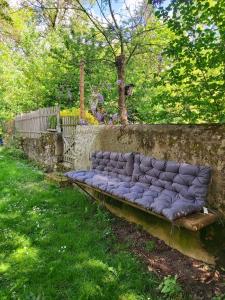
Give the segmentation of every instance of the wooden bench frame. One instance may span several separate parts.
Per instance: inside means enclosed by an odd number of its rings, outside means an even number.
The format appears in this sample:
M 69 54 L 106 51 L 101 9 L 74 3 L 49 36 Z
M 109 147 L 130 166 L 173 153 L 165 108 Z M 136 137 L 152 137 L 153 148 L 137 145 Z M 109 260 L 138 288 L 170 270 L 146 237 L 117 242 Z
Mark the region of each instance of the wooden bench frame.
M 70 180 L 73 184 L 74 183 L 86 193 L 93 198 L 94 198 L 92 194 L 87 191 L 87 188 L 100 193 L 108 197 L 110 197 L 116 200 L 117 201 L 121 202 L 143 211 L 149 214 L 149 215 L 153 215 L 166 221 L 169 222 L 178 227 L 182 227 L 194 232 L 198 231 L 207 226 L 217 221 L 220 217 L 219 213 L 213 213 L 209 212 L 208 214 L 200 213 L 196 213 L 189 215 L 188 216 L 179 218 L 172 222 L 163 216 L 134 203 L 121 198 L 106 192 L 100 189 L 86 184 L 78 181 Z

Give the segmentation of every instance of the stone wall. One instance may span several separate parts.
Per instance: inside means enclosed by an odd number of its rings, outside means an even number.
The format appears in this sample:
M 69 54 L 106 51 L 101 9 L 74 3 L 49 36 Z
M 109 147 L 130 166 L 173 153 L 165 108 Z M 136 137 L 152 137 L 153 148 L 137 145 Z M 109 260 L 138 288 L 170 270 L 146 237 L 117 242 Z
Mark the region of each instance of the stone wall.
M 139 152 L 160 159 L 174 160 L 174 161 L 211 166 L 213 170 L 212 180 L 209 190 L 209 202 L 211 206 L 216 208 L 225 214 L 225 125 L 200 125 L 196 126 L 184 125 L 140 125 L 118 126 L 110 126 L 103 125 L 99 126 L 77 126 L 73 137 L 75 142 L 73 149 L 73 164 L 71 168 L 78 170 L 90 168 L 90 156 L 93 151 L 97 150 L 123 152 Z M 61 135 L 54 132 L 49 132 L 41 135 L 40 139 L 22 138 L 22 147 L 28 157 L 46 166 L 49 171 L 54 170 L 58 163 L 62 161 L 63 149 L 63 144 Z
M 30 159 L 34 160 L 42 165 L 46 167 L 47 171 L 52 171 L 57 168 L 58 163 L 62 162 L 63 154 L 63 147 L 62 136 L 59 134 L 55 132 L 49 132 L 45 133 L 42 133 L 40 137 L 41 138 L 21 138 L 21 146 L 23 150 L 27 155 Z
M 174 160 L 174 161 L 211 166 L 213 170 L 212 180 L 209 190 L 209 202 L 211 206 L 216 208 L 225 214 L 225 125 L 197 125 L 193 126 L 187 125 L 142 125 L 116 126 L 108 126 L 103 125 L 99 126 L 77 126 L 74 137 L 75 141 L 74 152 L 75 152 L 73 168 L 77 170 L 90 168 L 90 154 L 96 150 L 126 152 L 139 152 L 159 159 Z

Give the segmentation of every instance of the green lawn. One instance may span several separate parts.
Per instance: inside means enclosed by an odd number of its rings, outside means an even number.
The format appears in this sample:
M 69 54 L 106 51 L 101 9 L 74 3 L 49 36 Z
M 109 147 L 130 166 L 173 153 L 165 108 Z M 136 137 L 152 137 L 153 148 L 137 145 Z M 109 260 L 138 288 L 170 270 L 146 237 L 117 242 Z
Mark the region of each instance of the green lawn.
M 1 149 L 0 154 L 0 299 L 36 299 L 40 300 L 59 299 L 119 299 L 123 300 L 146 299 L 160 299 L 157 289 L 159 283 L 155 276 L 147 271 L 128 251 L 122 250 L 113 236 L 111 228 L 112 216 L 77 190 L 70 188 L 61 189 L 57 186 L 46 182 L 42 171 L 30 164 L 25 160 L 16 158 L 7 150 Z

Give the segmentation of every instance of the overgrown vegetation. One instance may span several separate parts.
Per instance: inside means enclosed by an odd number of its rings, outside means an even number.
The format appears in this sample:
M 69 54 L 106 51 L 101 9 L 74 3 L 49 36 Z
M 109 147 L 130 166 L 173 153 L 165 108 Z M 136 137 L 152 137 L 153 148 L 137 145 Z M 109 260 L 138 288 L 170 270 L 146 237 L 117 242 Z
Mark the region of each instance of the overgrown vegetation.
M 0 150 L 0 259 L 0 299 L 7 299 L 118 299 L 123 300 L 160 299 L 161 297 L 158 289 L 159 281 L 155 275 L 147 271 L 143 265 L 139 263 L 135 257 L 119 246 L 113 236 L 111 228 L 111 216 L 75 189 L 69 188 L 60 189 L 58 186 L 45 182 L 43 172 L 21 159 L 15 159 L 12 151 Z
M 0 119 L 7 119 L 19 112 L 59 104 L 64 108 L 78 106 L 79 96 L 79 64 L 81 59 L 85 60 L 85 90 L 86 110 L 90 109 L 93 94 L 96 90 L 104 96 L 104 106 L 106 111 L 112 114 L 122 110 L 126 118 L 126 113 L 118 95 L 118 86 L 120 93 L 124 88 L 124 83 L 135 83 L 134 94 L 126 99 L 129 121 L 143 123 L 224 123 L 225 108 L 225 86 L 224 82 L 225 72 L 224 39 L 225 25 L 224 21 L 225 1 L 207 0 L 141 1 L 87 1 L 65 0 L 61 1 L 53 0 L 18 0 L 16 6 L 10 8 L 4 0 L 0 8 Z M 121 80 L 115 61 L 122 53 L 126 59 Z
M 150 252 L 154 250 L 156 247 L 156 246 L 155 242 L 150 240 L 150 241 L 147 242 L 145 246 L 146 250 Z
M 177 276 L 168 276 L 166 277 L 165 277 L 161 284 L 160 283 L 159 289 L 166 299 L 180 300 L 183 298 L 182 293 L 182 289 L 180 285 L 177 281 Z

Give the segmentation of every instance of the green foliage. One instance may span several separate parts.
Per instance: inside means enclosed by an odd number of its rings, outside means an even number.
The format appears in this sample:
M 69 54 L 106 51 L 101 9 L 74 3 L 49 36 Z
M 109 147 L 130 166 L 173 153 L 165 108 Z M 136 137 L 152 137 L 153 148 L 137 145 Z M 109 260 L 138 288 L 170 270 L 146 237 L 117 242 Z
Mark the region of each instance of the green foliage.
M 176 0 L 165 9 L 158 10 L 148 9 L 147 32 L 140 34 L 143 29 L 140 25 L 134 33 L 130 28 L 130 24 L 135 21 L 138 16 L 138 12 L 121 23 L 122 30 L 126 41 L 126 57 L 135 45 L 143 45 L 136 50 L 126 67 L 126 82 L 135 84 L 133 96 L 126 98 L 130 122 L 138 123 L 224 123 L 225 119 L 225 56 L 224 51 L 225 21 L 225 1 L 206 0 L 198 1 L 188 1 Z M 63 108 L 78 106 L 79 96 L 79 63 L 81 59 L 85 59 L 85 99 L 86 109 L 90 108 L 93 90 L 97 89 L 105 98 L 105 109 L 111 114 L 118 112 L 118 85 L 113 55 L 103 36 L 96 30 L 87 18 L 78 14 L 76 10 L 62 18 L 58 16 L 57 24 L 53 25 L 55 12 L 38 9 L 36 0 L 32 0 L 22 9 L 17 10 L 11 8 L 3 1 L 2 11 L 10 18 L 11 23 L 0 18 L 1 31 L 0 50 L 0 122 L 11 118 L 19 112 L 33 110 L 40 107 L 58 104 Z M 114 41 L 115 51 L 119 47 L 115 29 L 107 27 L 107 32 Z M 43 0 L 42 4 L 46 5 L 47 1 Z M 153 0 L 154 4 L 162 2 Z M 69 1 L 64 0 L 62 6 Z M 50 1 L 54 6 L 56 1 Z
M 40 31 L 36 25 L 36 15 L 28 9 L 14 11 L 12 15 L 14 24 L 10 40 L 6 39 L 0 45 L 1 54 L 0 61 L 0 67 L 2 71 L 0 77 L 0 96 L 2 100 L 0 106 L 1 113 L 6 119 L 19 112 L 33 110 L 40 107 L 58 104 L 63 108 L 77 106 L 79 99 L 79 65 L 80 59 L 85 59 L 85 101 L 88 109 L 90 105 L 93 89 L 97 88 L 104 97 L 106 110 L 110 113 L 118 113 L 118 90 L 117 77 L 112 53 L 102 37 L 87 21 L 73 20 L 68 28 L 59 26 L 52 30 Z M 143 107 L 142 95 L 149 92 L 148 87 L 158 66 L 158 57 L 160 50 L 168 41 L 168 30 L 161 31 L 162 25 L 152 14 L 149 26 L 158 28 L 140 37 L 147 44 L 152 43 L 152 46 L 148 46 L 140 51 L 132 58 L 127 66 L 127 83 L 131 82 L 136 85 L 134 97 L 127 99 L 131 121 L 139 121 L 141 116 L 138 111 L 138 107 Z M 138 37 L 134 37 L 130 48 L 138 41 Z M 147 86 L 144 90 L 143 85 Z
M 11 143 L 10 147 L 7 147 L 7 156 L 12 158 L 13 159 L 21 159 L 19 160 L 26 159 L 27 157 L 27 155 L 19 148 L 18 147 L 16 143 L 14 142 L 13 146 Z
M 6 21 L 11 22 L 11 19 L 9 15 L 9 6 L 8 2 L 4 0 L 0 0 L 0 24 L 2 21 Z
M 48 120 L 50 130 L 51 129 L 56 129 L 57 125 L 57 117 L 55 116 L 50 116 Z
M 225 294 L 221 295 L 215 296 L 211 299 L 214 300 L 224 300 L 225 298 Z
M 4 148 L 0 152 L 0 226 L 1 230 L 0 239 L 0 280 L 1 284 L 0 299 L 116 299 L 130 299 L 134 300 L 155 299 L 160 299 L 156 288 L 159 283 L 154 274 L 147 272 L 146 268 L 141 264 L 130 253 L 122 251 L 115 251 L 117 244 L 111 229 L 111 216 L 77 190 L 73 188 L 60 189 L 57 185 L 48 183 L 44 179 L 44 173 L 24 160 L 13 159 L 13 151 L 9 152 Z
M 163 105 L 165 110 L 168 114 L 177 111 L 178 120 L 183 120 L 188 123 L 221 123 L 225 121 L 225 98 L 224 94 L 225 86 L 225 71 L 224 67 L 225 59 L 224 49 L 225 11 L 225 1 L 204 0 L 200 1 L 195 0 L 191 1 L 185 1 L 177 0 L 166 10 L 162 10 L 160 15 L 165 19 L 167 24 L 171 31 L 175 33 L 175 37 L 169 44 L 165 52 L 171 63 L 168 70 L 164 74 L 164 86 L 162 94 L 165 98 Z M 167 93 L 171 97 L 165 97 Z
M 151 241 L 147 241 L 145 245 L 145 249 L 150 252 L 152 252 L 154 249 L 155 251 L 156 245 L 155 241 L 149 240 Z
M 182 289 L 180 285 L 177 281 L 177 276 L 173 276 L 175 277 L 168 275 L 170 276 L 165 277 L 162 282 L 159 286 L 159 289 L 163 295 L 164 295 L 166 299 L 174 299 L 172 300 L 178 299 L 182 299 Z

